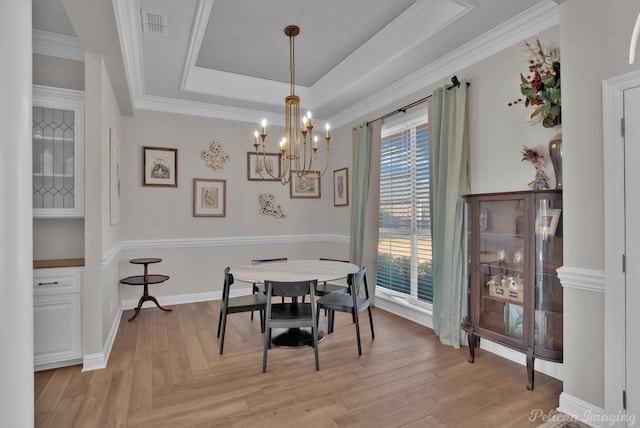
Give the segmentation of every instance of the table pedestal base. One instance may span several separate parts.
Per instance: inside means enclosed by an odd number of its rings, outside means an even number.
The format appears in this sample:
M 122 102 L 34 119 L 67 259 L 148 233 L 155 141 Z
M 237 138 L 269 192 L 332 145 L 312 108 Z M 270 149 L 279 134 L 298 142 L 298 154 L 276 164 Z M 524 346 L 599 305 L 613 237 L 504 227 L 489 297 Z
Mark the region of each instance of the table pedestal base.
M 127 320 L 130 321 L 134 320 L 138 315 L 141 309 L 144 302 L 147 301 L 152 301 L 160 309 L 169 312 L 173 309 L 162 307 L 159 303 L 155 297 L 148 294 L 148 287 L 146 283 L 144 286 L 144 290 L 143 294 L 139 300 L 137 307 L 136 307 L 134 315 Z
M 311 332 L 303 328 L 290 328 L 272 339 L 272 344 L 281 347 L 288 347 L 292 348 L 297 347 L 309 347 L 313 345 L 313 340 Z M 318 330 L 318 343 L 324 340 L 325 336 L 324 332 Z

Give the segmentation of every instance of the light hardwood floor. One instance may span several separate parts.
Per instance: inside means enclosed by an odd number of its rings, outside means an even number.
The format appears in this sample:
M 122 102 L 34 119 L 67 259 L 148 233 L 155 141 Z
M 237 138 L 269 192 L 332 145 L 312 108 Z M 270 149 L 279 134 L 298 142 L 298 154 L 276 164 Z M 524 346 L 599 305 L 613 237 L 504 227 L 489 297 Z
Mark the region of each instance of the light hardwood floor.
M 537 372 L 534 391 L 526 390 L 526 368 L 481 350 L 476 353 L 476 363 L 468 364 L 468 348 L 456 350 L 441 344 L 431 330 L 379 309 L 374 309 L 375 341 L 371 339 L 366 313 L 360 314 L 363 356 L 358 357 L 353 325 L 348 314 L 336 314 L 335 331 L 319 345 L 320 372 L 315 371 L 312 349 L 273 349 L 269 351 L 267 374 L 262 373 L 262 338 L 258 319 L 251 321 L 248 314 L 229 315 L 224 355 L 220 355 L 216 335 L 219 301 L 171 306 L 174 312 L 165 313 L 154 308 L 144 309 L 135 321 L 126 322 L 132 311 L 124 312 L 107 369 L 82 373 L 80 365 L 35 373 L 35 419 L 37 427 L 279 427 L 509 427 L 538 426 L 543 420 L 529 421 L 530 413 L 539 408 L 545 415 L 557 407 L 563 383 Z

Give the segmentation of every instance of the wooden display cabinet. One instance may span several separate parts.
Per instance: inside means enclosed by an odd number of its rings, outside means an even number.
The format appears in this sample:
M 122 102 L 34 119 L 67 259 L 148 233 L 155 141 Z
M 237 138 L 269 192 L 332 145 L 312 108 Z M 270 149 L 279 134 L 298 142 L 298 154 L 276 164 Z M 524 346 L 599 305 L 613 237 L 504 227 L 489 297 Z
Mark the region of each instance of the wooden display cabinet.
M 465 195 L 466 207 L 465 214 L 468 284 L 468 313 L 461 326 L 468 334 L 470 354 L 469 362 L 474 363 L 476 349 L 481 337 L 516 350 L 526 353 L 528 380 L 527 389 L 532 390 L 534 385 L 534 358 L 562 362 L 563 354 L 563 292 L 555 270 L 562 265 L 563 244 L 562 233 L 562 190 L 547 190 Z

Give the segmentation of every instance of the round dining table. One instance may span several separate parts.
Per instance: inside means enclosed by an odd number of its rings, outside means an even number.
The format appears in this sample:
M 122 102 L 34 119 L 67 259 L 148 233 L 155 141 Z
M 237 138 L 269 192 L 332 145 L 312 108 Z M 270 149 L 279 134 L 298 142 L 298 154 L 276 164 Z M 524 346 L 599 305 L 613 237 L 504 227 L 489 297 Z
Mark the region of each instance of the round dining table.
M 346 278 L 348 274 L 357 272 L 360 268 L 355 264 L 339 261 L 329 260 L 310 259 L 306 260 L 292 260 L 262 263 L 254 265 L 248 265 L 232 266 L 230 271 L 233 275 L 235 281 L 262 284 L 266 281 L 292 282 L 317 279 L 319 283 L 340 280 Z M 272 338 L 272 344 L 283 347 L 290 347 L 311 346 L 313 342 L 310 331 L 300 328 L 292 328 Z M 318 342 L 324 338 L 324 332 L 318 331 Z

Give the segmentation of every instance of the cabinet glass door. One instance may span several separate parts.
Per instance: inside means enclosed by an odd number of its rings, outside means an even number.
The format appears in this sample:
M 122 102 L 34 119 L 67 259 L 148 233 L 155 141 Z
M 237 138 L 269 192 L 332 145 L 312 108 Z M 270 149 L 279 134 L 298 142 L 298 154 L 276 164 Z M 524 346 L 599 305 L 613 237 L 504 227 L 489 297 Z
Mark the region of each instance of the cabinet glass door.
M 562 236 L 562 199 L 539 199 L 536 203 L 535 236 L 535 275 L 536 279 L 534 324 L 535 344 L 537 348 L 559 351 L 563 350 L 563 291 L 559 280 L 556 271 L 562 264 L 563 243 Z
M 509 199 L 507 200 L 493 200 L 481 201 L 478 205 L 479 211 L 477 216 L 479 235 L 479 283 L 480 297 L 479 326 L 509 338 L 517 343 L 524 343 L 525 333 L 524 298 L 523 276 L 526 257 L 523 239 L 523 221 L 524 199 Z
M 74 177 L 75 147 L 75 116 L 74 111 L 34 106 L 33 111 L 33 209 L 51 209 L 55 208 L 72 209 L 75 205 L 75 182 Z
M 32 198 L 34 217 L 82 217 L 84 212 L 83 208 L 83 124 L 84 120 L 83 96 L 81 92 L 48 87 L 34 86 L 33 93 L 32 128 L 32 171 L 33 187 Z

